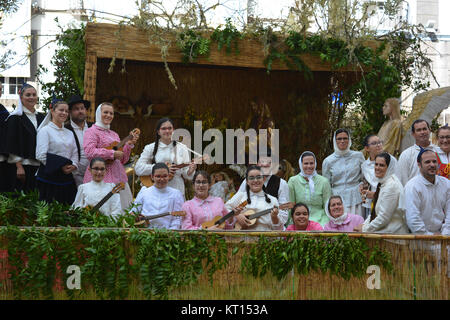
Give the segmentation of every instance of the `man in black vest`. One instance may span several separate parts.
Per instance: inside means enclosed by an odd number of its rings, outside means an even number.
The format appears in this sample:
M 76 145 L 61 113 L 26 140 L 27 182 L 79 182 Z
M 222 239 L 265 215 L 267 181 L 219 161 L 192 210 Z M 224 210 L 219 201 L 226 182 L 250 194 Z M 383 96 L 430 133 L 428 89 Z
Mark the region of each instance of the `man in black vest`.
M 257 165 L 260 166 L 264 176 L 264 182 L 265 192 L 273 196 L 278 199 L 279 204 L 284 204 L 289 202 L 289 188 L 287 182 L 283 179 L 279 177 L 274 174 L 272 174 L 278 170 L 278 167 L 275 171 L 272 164 L 272 160 L 270 156 L 260 156 Z M 244 179 L 238 191 L 246 192 L 246 180 Z
M 85 131 L 93 124 L 86 122 L 86 111 L 90 106 L 90 102 L 86 100 L 83 100 L 81 96 L 77 95 L 76 96 L 72 96 L 68 102 L 69 108 L 70 118 L 65 125 L 67 129 L 71 130 L 74 135 L 78 151 L 79 163 L 79 167 L 77 171 L 73 173 L 74 178 L 77 186 L 83 183 L 84 174 L 89 163 L 88 159 L 84 156 L 83 142 L 83 138 Z

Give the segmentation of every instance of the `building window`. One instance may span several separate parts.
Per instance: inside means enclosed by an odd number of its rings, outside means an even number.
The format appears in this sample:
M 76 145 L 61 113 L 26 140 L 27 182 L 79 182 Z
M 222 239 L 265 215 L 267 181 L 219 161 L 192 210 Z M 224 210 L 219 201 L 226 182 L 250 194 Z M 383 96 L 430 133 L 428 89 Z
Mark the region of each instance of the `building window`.
M 11 77 L 13 78 L 9 78 L 9 94 L 11 95 L 15 95 L 19 93 L 19 90 L 22 86 L 25 81 L 25 78 L 19 77 Z

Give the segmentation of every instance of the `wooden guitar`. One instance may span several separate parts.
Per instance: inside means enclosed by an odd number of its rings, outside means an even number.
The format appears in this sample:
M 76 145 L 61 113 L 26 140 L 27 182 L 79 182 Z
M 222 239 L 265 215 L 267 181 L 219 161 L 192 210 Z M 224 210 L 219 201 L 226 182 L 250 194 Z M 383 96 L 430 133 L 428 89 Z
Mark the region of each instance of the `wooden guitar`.
M 175 164 L 171 164 L 167 162 L 166 161 L 166 165 L 170 168 L 168 169 L 173 168 L 180 169 L 189 166 L 192 162 L 196 163 L 197 162 L 205 161 L 205 160 L 209 159 L 209 155 L 204 155 L 204 156 L 196 158 L 195 158 L 189 163 Z M 147 175 L 143 176 L 140 176 L 140 180 L 142 184 L 146 187 L 151 187 L 154 183 L 152 179 L 151 180 L 151 175 Z M 174 174 L 169 173 L 169 181 L 173 179 Z
M 105 203 L 115 194 L 120 192 L 120 191 L 124 189 L 125 186 L 123 182 L 119 182 L 121 183 L 117 183 L 111 191 L 106 195 L 94 206 L 90 206 L 90 205 L 84 208 L 85 210 L 90 211 L 96 211 Z
M 123 151 L 123 148 L 127 142 L 133 139 L 135 135 L 140 135 L 140 129 L 136 128 L 132 130 L 130 134 L 119 142 L 115 141 L 113 142 L 109 145 L 105 147 L 104 148 L 108 150 Z M 110 164 L 114 162 L 114 160 L 107 159 L 105 163 Z
M 271 212 L 273 208 L 272 208 L 257 212 L 253 209 L 246 210 L 246 211 L 242 213 L 249 221 L 250 219 L 250 225 L 247 227 L 250 227 L 254 225 L 259 217 L 260 217 Z M 291 209 L 294 207 L 295 203 L 293 202 L 287 202 L 287 203 L 279 205 L 279 207 L 278 208 L 282 210 Z M 241 230 L 242 228 L 240 224 L 236 223 L 234 227 L 235 230 Z
M 235 212 L 232 210 L 224 216 L 215 216 L 212 220 L 206 221 L 201 224 L 202 228 L 203 229 L 207 229 L 215 225 L 222 229 L 225 227 L 225 223 L 228 219 L 233 217 Z M 245 207 L 248 203 L 247 200 L 237 206 L 237 208 L 241 208 Z
M 144 225 L 147 227 L 149 226 L 149 221 L 155 219 L 166 216 L 170 215 L 175 216 L 184 216 L 186 215 L 185 211 L 174 211 L 172 212 L 167 212 L 149 216 L 145 216 L 141 215 L 137 217 L 137 221 L 135 224 L 135 226 L 139 226 Z

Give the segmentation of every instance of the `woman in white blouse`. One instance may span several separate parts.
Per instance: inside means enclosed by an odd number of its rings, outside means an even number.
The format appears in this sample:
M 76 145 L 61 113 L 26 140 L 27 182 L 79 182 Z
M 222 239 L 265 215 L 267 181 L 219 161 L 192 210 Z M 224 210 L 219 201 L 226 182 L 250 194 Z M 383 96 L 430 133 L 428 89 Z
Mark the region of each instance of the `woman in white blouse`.
M 278 210 L 278 200 L 264 191 L 264 185 L 263 174 L 259 166 L 252 165 L 248 169 L 246 175 L 246 192 L 239 191 L 224 205 L 228 211 L 234 210 L 236 213 L 236 223 L 240 225 L 242 229 L 246 230 L 259 231 L 282 230 L 288 218 L 288 214 L 282 210 Z M 253 226 L 250 226 L 250 222 L 243 213 L 249 209 L 253 209 L 256 213 L 268 209 L 272 209 L 270 212 L 258 218 L 256 222 Z M 247 205 L 242 209 L 237 208 L 245 201 L 247 201 Z
M 82 184 L 78 187 L 78 191 L 74 202 L 72 206 L 75 208 L 77 207 L 84 208 L 88 206 L 94 207 L 114 188 L 115 184 L 113 183 L 107 183 L 103 181 L 106 171 L 106 164 L 104 159 L 100 158 L 93 158 L 90 162 L 88 170 L 89 170 L 92 176 L 92 180 L 88 183 Z M 109 216 L 116 217 L 121 214 L 121 208 L 120 195 L 115 192 L 98 210 L 103 214 Z
M 138 176 L 147 176 L 151 175 L 154 164 L 161 162 L 169 165 L 169 174 L 171 178 L 168 185 L 169 186 L 178 190 L 184 195 L 185 193 L 185 187 L 183 177 L 188 180 L 192 180 L 197 164 L 191 163 L 190 154 L 186 147 L 182 144 L 172 140 L 172 136 L 174 129 L 174 125 L 172 120 L 168 118 L 161 118 L 156 125 L 156 142 L 146 145 L 135 166 L 135 171 Z M 170 167 L 171 164 L 188 164 L 190 165 L 180 169 Z
M 41 162 L 36 178 L 39 191 L 39 199 L 50 202 L 55 200 L 67 204 L 72 204 L 74 200 L 77 190 L 72 173 L 78 168 L 78 154 L 75 140 L 72 132 L 64 127 L 64 123 L 68 116 L 68 104 L 63 101 L 57 101 L 52 104 L 49 112 L 37 131 L 36 159 Z
M 362 177 L 361 166 L 365 160 L 363 154 L 360 152 L 350 150 L 351 144 L 351 138 L 349 132 L 344 129 L 338 129 L 335 133 L 333 139 L 334 149 L 334 153 L 329 156 L 323 161 L 322 168 L 322 175 L 329 180 L 332 190 L 332 194 L 342 196 L 346 212 L 363 216 L 362 205 L 362 199 L 359 190 L 359 186 Z
M 404 207 L 403 203 L 404 193 L 403 187 L 400 181 L 395 175 L 395 163 L 392 156 L 385 152 L 375 156 L 375 181 L 378 185 L 374 196 L 372 209 L 370 215 L 365 221 L 362 227 L 362 232 L 393 233 L 401 233 L 399 234 L 409 233 L 406 223 Z

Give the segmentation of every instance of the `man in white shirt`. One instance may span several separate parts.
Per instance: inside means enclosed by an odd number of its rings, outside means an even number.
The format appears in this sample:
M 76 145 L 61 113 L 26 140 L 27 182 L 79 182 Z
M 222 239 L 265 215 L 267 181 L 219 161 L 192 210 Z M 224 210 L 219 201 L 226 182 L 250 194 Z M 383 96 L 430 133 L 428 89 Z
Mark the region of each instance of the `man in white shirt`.
M 70 130 L 73 134 L 75 138 L 78 153 L 79 167 L 77 171 L 73 172 L 74 179 L 77 186 L 83 183 L 83 179 L 87 168 L 89 164 L 89 160 L 85 157 L 83 146 L 83 137 L 85 132 L 93 123 L 86 123 L 86 111 L 90 106 L 90 102 L 82 99 L 82 97 L 77 95 L 71 97 L 68 103 L 69 107 L 70 117 L 69 121 L 65 125 L 65 127 Z
M 169 178 L 169 169 L 167 165 L 163 163 L 156 163 L 153 167 L 151 176 L 154 182 L 154 183 L 150 188 L 143 187 L 138 194 L 134 203 L 135 205 L 131 211 L 136 212 L 145 217 L 149 217 L 165 213 L 180 211 L 184 202 L 184 195 L 178 190 L 168 186 Z M 150 220 L 149 221 L 149 228 L 181 229 L 181 217 L 168 214 L 168 215 Z
M 417 157 L 421 149 L 428 148 L 437 151 L 437 146 L 431 144 L 430 139 L 430 134 L 431 132 L 430 127 L 427 121 L 422 119 L 418 119 L 413 122 L 411 129 L 413 133 L 411 133 L 415 140 L 415 144 L 402 152 L 399 158 L 396 168 L 396 175 L 402 183 L 404 187 L 407 182 L 417 175 L 419 172 L 419 168 L 417 164 Z
M 406 217 L 407 224 L 412 233 L 416 234 L 433 235 L 450 235 L 450 181 L 443 177 L 436 175 L 437 169 L 437 157 L 435 151 L 430 149 L 425 149 L 419 153 L 417 160 L 418 166 L 420 169 L 420 174 L 412 178 L 405 186 L 405 195 Z

